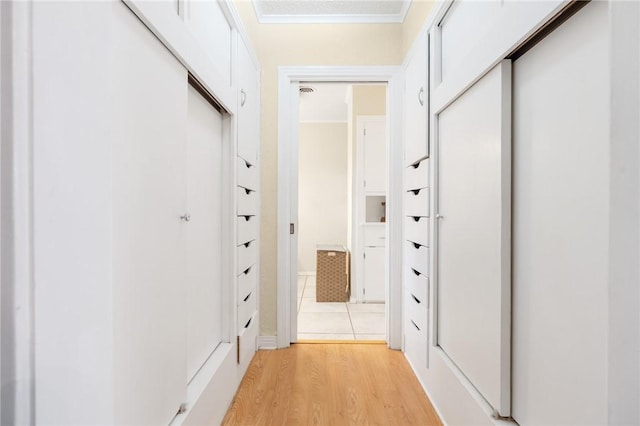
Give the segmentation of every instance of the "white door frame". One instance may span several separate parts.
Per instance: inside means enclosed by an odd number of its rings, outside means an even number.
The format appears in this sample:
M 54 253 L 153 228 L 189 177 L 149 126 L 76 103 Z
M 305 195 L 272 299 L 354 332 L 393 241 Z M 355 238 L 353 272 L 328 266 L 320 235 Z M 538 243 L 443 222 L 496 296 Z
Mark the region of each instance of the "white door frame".
M 402 72 L 399 66 L 305 66 L 301 67 L 279 67 L 278 94 L 278 191 L 277 238 L 277 348 L 289 347 L 297 333 L 295 294 L 297 290 L 297 265 L 291 262 L 292 254 L 297 252 L 297 233 L 298 113 L 299 81 L 348 82 L 388 82 L 387 113 L 389 140 L 396 143 L 388 143 L 387 167 L 389 179 L 387 183 L 388 221 L 386 240 L 388 244 L 388 264 L 385 282 L 387 306 L 386 315 L 386 333 L 388 346 L 393 349 L 401 349 L 402 341 L 402 286 L 402 179 L 403 175 L 402 120 Z M 290 235 L 290 223 L 296 230 L 294 236 Z

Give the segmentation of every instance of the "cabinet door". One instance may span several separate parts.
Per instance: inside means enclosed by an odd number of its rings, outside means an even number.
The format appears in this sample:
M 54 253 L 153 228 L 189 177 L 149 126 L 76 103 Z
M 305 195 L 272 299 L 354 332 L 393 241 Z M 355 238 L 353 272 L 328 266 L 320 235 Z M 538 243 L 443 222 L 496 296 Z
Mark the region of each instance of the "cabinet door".
M 404 99 L 405 115 L 404 135 L 405 151 L 405 164 L 410 165 L 429 155 L 428 136 L 428 68 L 428 39 L 426 35 L 418 39 L 416 48 L 407 64 L 405 71 L 405 95 Z
M 510 416 L 510 324 L 511 314 L 510 273 L 511 149 L 510 140 L 511 96 L 510 61 L 503 61 L 451 104 L 439 115 L 438 164 L 438 199 L 439 203 L 437 268 L 438 274 L 438 343 L 491 406 L 503 416 Z
M 608 422 L 608 354 L 606 342 L 609 334 L 610 314 L 606 301 L 610 293 L 610 255 L 609 242 L 611 129 L 610 125 L 609 56 L 607 3 L 592 1 L 514 63 L 514 157 L 513 335 L 513 417 L 520 425 L 561 424 L 604 424 Z
M 364 119 L 363 125 L 364 139 L 363 147 L 364 161 L 364 172 L 365 192 L 369 192 L 382 193 L 386 192 L 386 183 L 387 179 L 386 166 L 386 119 L 384 115 L 380 117 L 371 117 Z
M 113 80 L 111 97 L 113 108 L 112 141 L 113 216 L 112 229 L 113 276 L 113 345 L 106 343 L 105 350 L 114 350 L 115 424 L 169 424 L 186 397 L 185 362 L 186 295 L 184 290 L 185 252 L 184 225 L 179 218 L 185 211 L 185 142 L 187 91 L 187 72 L 172 55 L 123 3 L 114 4 L 115 13 L 111 59 Z
M 239 93 L 238 106 L 237 130 L 238 140 L 238 155 L 252 165 L 256 166 L 259 148 L 260 107 L 259 88 L 259 72 L 242 40 L 238 41 L 238 68 L 239 72 L 238 89 Z
M 364 298 L 365 302 L 385 302 L 385 297 L 384 281 L 385 273 L 385 247 L 364 247 Z

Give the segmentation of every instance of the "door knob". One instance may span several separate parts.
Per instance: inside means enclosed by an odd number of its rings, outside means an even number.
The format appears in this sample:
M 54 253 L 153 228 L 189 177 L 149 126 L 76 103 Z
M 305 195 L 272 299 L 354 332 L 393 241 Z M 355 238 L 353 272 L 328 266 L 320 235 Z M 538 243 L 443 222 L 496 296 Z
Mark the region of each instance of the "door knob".
M 441 220 L 444 218 L 442 215 L 438 214 L 436 214 L 436 219 Z
M 190 214 L 188 213 L 183 214 L 185 215 L 180 216 L 180 219 L 186 222 L 189 222 L 190 220 Z

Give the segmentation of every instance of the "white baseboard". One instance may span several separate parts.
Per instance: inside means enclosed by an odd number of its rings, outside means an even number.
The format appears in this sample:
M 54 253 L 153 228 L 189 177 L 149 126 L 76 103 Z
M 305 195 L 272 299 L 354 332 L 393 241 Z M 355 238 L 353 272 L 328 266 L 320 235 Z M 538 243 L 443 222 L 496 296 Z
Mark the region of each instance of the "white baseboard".
M 267 350 L 273 350 L 277 349 L 277 336 L 259 336 L 258 339 L 258 349 Z
M 316 274 L 316 272 L 314 271 L 308 272 L 302 271 L 298 271 L 298 275 L 311 276 L 315 276 Z

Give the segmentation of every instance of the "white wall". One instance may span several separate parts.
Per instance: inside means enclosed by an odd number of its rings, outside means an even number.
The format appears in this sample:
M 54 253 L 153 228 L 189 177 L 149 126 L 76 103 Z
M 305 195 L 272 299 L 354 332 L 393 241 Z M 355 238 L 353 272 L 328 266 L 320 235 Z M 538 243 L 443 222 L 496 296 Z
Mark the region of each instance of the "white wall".
M 301 123 L 299 129 L 299 221 L 298 272 L 315 272 L 316 264 L 316 244 L 337 244 L 346 246 L 347 240 L 347 122 L 343 123 Z

